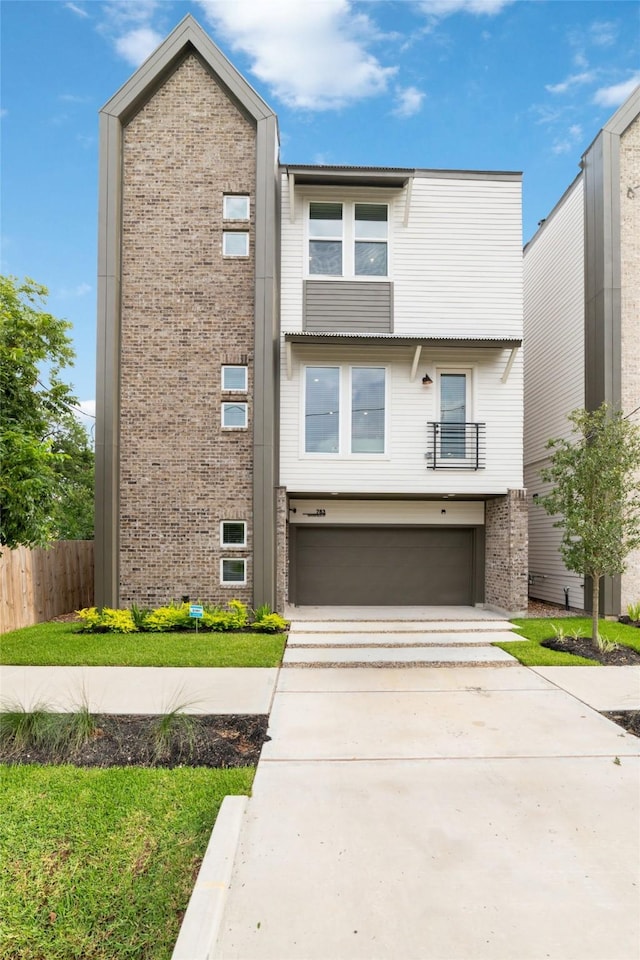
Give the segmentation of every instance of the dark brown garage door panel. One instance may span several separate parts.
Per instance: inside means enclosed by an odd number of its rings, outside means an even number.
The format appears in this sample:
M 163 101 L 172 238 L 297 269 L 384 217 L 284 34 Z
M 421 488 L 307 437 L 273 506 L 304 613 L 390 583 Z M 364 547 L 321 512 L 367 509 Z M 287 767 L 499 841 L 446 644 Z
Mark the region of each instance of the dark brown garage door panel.
M 460 529 L 321 527 L 298 527 L 296 534 L 296 604 L 373 605 L 472 604 L 473 564 L 473 529 Z

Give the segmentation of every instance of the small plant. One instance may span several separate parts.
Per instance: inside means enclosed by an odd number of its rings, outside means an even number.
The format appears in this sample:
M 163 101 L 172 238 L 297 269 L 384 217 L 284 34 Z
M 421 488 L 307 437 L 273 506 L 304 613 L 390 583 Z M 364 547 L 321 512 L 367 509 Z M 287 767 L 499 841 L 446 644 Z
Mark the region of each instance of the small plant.
M 236 599 L 232 599 L 228 605 L 231 609 L 231 620 L 230 620 L 232 628 L 241 629 L 247 624 L 248 618 L 248 612 L 247 605 Z
M 192 628 L 192 624 L 189 614 L 189 603 L 170 603 L 172 604 L 155 609 L 145 617 L 145 629 L 152 632 L 186 631 Z
M 569 631 L 568 635 L 571 639 L 575 641 L 579 641 L 582 637 L 581 630 L 577 627 L 575 627 Z
M 100 609 L 94 607 L 77 611 L 79 617 L 83 624 L 81 631 L 95 633 L 107 632 L 124 634 L 136 632 L 137 628 L 130 610 L 120 610 L 104 607 Z
M 273 633 L 285 630 L 288 626 L 288 622 L 278 614 L 270 610 L 269 606 L 266 604 L 254 611 L 254 619 L 251 624 L 252 629 L 267 633 Z
M 635 603 L 630 603 L 627 607 L 627 614 L 631 621 L 640 621 L 640 601 Z
M 557 642 L 561 644 L 565 642 L 566 638 L 566 633 L 564 627 L 556 624 L 552 624 L 551 627 Z
M 95 734 L 96 724 L 85 703 L 78 710 L 68 713 L 58 713 L 42 702 L 30 711 L 17 702 L 0 712 L 0 744 L 11 754 L 38 749 L 46 750 L 53 756 L 65 755 L 75 752 Z
M 618 648 L 618 644 L 614 641 L 606 638 L 599 634 L 598 636 L 597 643 L 598 648 L 601 653 L 606 654 Z
M 151 611 L 149 608 L 139 608 L 136 604 L 132 604 L 131 609 L 131 617 L 136 630 L 143 633 L 146 629 L 146 620 Z
M 157 763 L 169 758 L 173 749 L 177 749 L 178 755 L 185 758 L 191 757 L 195 751 L 197 727 L 200 721 L 198 717 L 183 712 L 184 707 L 178 707 L 152 721 L 150 728 L 151 750 L 153 762 Z

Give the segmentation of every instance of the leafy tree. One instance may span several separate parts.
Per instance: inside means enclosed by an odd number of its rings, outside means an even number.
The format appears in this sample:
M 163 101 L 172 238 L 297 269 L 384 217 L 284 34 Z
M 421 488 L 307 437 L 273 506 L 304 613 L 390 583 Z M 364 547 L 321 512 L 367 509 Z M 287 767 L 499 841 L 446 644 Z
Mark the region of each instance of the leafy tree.
M 599 648 L 603 646 L 599 631 L 599 590 L 602 577 L 619 574 L 625 571 L 627 554 L 640 546 L 640 498 L 637 487 L 637 476 L 640 469 L 640 428 L 618 411 L 611 410 L 604 404 L 595 411 L 575 410 L 568 416 L 572 426 L 572 438 L 550 440 L 546 447 L 553 450 L 550 467 L 541 471 L 542 479 L 553 484 L 552 492 L 538 501 L 548 513 L 558 517 L 554 525 L 563 530 L 560 552 L 567 568 L 592 580 L 592 640 Z
M 60 380 L 60 370 L 72 364 L 74 355 L 68 333 L 71 325 L 44 310 L 46 288 L 27 278 L 21 282 L 12 277 L 0 276 L 0 464 L 0 543 L 9 547 L 43 545 L 60 535 L 66 487 L 64 479 L 69 473 L 69 459 L 80 451 L 77 434 L 71 425 L 72 409 L 77 402 L 69 386 Z M 82 470 L 82 463 L 87 451 L 81 451 L 78 469 Z
M 54 468 L 57 476 L 58 484 L 53 512 L 57 539 L 73 540 L 80 539 L 94 539 L 94 504 L 95 456 L 86 430 L 73 414 L 69 414 L 54 432 L 52 446 L 53 453 L 59 457 Z

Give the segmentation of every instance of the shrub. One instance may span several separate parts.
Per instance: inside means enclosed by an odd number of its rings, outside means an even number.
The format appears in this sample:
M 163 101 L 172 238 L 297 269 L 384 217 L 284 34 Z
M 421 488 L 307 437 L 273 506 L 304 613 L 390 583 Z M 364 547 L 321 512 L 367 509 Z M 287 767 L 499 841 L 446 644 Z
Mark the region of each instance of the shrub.
M 185 631 L 191 629 L 192 623 L 189 613 L 189 603 L 183 603 L 178 604 L 173 602 L 166 606 L 160 607 L 148 613 L 144 620 L 144 629 L 148 631 L 155 632 Z
M 106 607 L 99 609 L 93 607 L 78 611 L 78 615 L 83 622 L 82 632 L 100 633 L 105 632 L 128 634 L 136 632 L 137 628 L 131 613 L 127 610 L 118 610 Z
M 640 601 L 636 603 L 630 603 L 627 607 L 627 613 L 629 617 L 632 621 L 640 621 Z
M 250 626 L 255 630 L 263 632 L 276 632 L 281 631 L 287 628 L 288 622 L 278 614 L 271 611 L 269 604 L 263 604 L 254 611 L 254 618 Z

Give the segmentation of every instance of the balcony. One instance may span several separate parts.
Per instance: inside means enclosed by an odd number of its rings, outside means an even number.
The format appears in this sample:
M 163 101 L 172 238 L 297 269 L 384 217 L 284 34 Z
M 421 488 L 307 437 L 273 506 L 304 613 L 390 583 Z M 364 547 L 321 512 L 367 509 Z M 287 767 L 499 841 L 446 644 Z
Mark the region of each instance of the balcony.
M 485 423 L 461 423 L 427 422 L 427 451 L 425 455 L 428 469 L 457 469 L 477 470 L 485 468 Z

